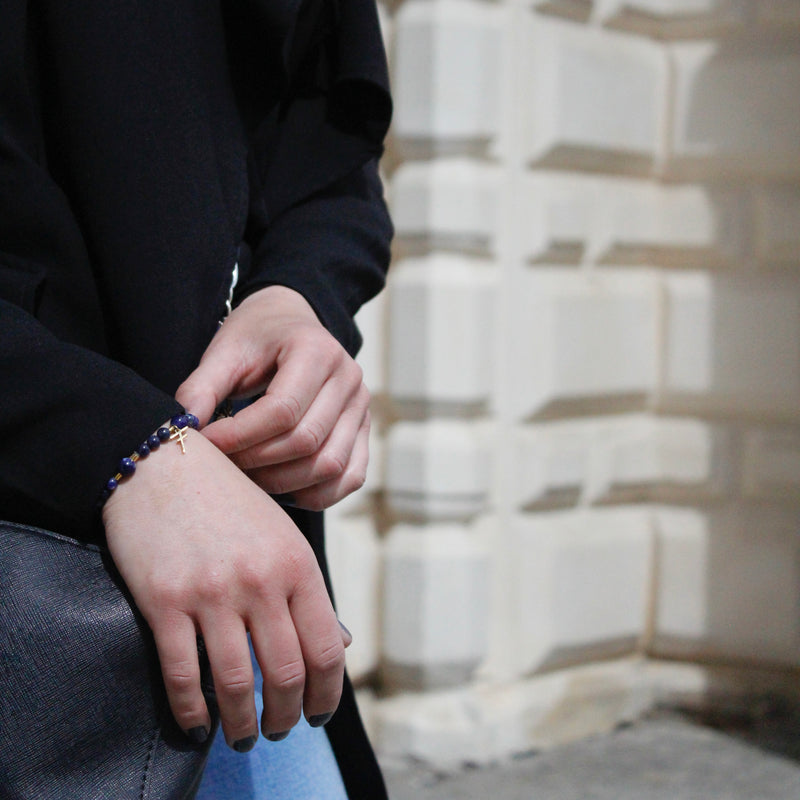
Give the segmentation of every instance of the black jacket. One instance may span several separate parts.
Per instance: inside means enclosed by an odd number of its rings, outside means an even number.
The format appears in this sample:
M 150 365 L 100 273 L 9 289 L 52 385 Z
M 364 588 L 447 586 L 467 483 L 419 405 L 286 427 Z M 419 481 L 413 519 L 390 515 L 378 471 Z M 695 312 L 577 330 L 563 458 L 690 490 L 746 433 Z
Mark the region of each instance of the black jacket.
M 237 299 L 268 284 L 283 284 L 302 292 L 334 335 L 353 354 L 360 345 L 352 314 L 383 285 L 391 233 L 376 167 L 390 115 L 386 67 L 373 0 L 59 0 L 0 0 L 0 518 L 42 526 L 85 539 L 102 536 L 96 500 L 118 461 L 178 408 L 173 398 L 176 388 L 197 364 L 222 315 L 234 262 L 242 267 Z M 350 745 L 361 729 L 348 697 L 329 731 L 353 797 L 383 796 L 368 755 Z M 298 517 L 323 563 L 320 518 L 302 513 Z

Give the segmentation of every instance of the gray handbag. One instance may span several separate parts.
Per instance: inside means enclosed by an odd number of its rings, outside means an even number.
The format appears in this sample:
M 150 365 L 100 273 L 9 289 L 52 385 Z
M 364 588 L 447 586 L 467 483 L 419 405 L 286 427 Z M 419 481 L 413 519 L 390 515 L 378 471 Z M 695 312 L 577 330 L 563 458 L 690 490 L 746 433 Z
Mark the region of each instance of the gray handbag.
M 23 525 L 0 522 L 0 800 L 188 800 L 196 794 L 212 737 L 202 745 L 192 744 L 178 727 L 169 711 L 154 643 L 149 628 L 138 613 L 106 550 L 56 534 Z M 210 707 L 215 714 L 213 688 L 206 662 L 203 686 Z

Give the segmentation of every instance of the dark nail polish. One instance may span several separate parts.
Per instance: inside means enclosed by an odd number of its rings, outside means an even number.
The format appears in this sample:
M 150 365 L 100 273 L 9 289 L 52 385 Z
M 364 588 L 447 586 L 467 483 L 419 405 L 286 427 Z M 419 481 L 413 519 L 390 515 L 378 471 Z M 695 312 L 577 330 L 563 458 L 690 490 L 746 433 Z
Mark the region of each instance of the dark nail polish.
M 267 734 L 266 738 L 270 741 L 275 742 L 281 741 L 285 739 L 289 736 L 290 731 L 284 731 L 282 732 Z
M 296 499 L 293 493 L 288 492 L 286 493 L 272 495 L 273 499 L 280 504 L 284 506 L 292 507 L 296 506 Z
M 308 722 L 311 727 L 321 727 L 327 724 L 333 716 L 333 712 L 327 712 L 329 713 L 320 714 L 312 716 L 308 718 Z
M 253 749 L 257 741 L 257 736 L 253 735 L 236 741 L 233 744 L 233 748 L 236 752 L 245 753 Z
M 195 744 L 201 745 L 208 739 L 209 733 L 207 729 L 203 726 L 197 726 L 190 729 L 186 732 L 189 739 Z
M 352 634 L 346 626 L 339 620 L 337 620 L 340 627 L 346 634 L 352 638 Z

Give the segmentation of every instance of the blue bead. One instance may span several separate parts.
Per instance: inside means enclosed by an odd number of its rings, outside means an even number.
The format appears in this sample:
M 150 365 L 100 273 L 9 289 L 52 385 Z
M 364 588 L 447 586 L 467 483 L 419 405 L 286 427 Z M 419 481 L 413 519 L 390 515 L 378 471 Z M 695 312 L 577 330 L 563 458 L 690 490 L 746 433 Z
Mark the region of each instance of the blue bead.
M 106 490 L 110 492 L 117 488 L 119 482 L 115 478 L 111 477 L 107 482 L 106 486 Z
M 156 434 L 160 441 L 163 442 L 169 440 L 171 434 L 167 427 L 162 427 L 157 430 Z
M 127 457 L 121 460 L 119 464 L 119 471 L 123 477 L 131 475 L 135 472 L 136 468 L 135 462 L 131 458 Z
M 183 414 L 172 416 L 171 424 L 180 429 L 187 427 L 189 421 L 187 415 Z
M 197 429 L 199 426 L 199 419 L 195 415 L 186 413 L 186 415 L 188 422 L 188 426 L 193 429 Z
M 143 442 L 137 447 L 136 451 L 140 457 L 144 457 L 148 456 L 150 452 L 150 448 L 148 442 Z
M 150 449 L 151 450 L 155 450 L 160 447 L 161 441 L 158 436 L 158 435 L 154 433 L 149 436 L 147 440 L 147 443 Z

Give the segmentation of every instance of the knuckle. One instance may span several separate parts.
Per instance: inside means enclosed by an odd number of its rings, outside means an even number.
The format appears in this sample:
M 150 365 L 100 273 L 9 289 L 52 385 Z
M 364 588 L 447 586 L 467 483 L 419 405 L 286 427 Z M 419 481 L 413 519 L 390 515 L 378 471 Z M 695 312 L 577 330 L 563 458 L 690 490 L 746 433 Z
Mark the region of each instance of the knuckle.
M 354 387 L 357 387 L 356 393 L 359 397 L 360 400 L 365 391 L 368 399 L 369 394 L 363 381 L 364 376 L 363 369 L 357 362 L 348 357 L 347 372 L 348 379 Z
M 153 606 L 162 609 L 178 609 L 182 608 L 188 595 L 188 588 L 180 581 L 171 576 L 156 574 L 151 577 L 148 592 L 149 597 Z
M 311 455 L 317 452 L 323 443 L 326 437 L 325 432 L 321 424 L 313 420 L 302 423 L 298 425 L 292 437 L 293 441 L 293 449 L 295 457 L 303 457 Z
M 254 683 L 252 673 L 246 668 L 242 666 L 229 668 L 222 670 L 219 676 L 215 681 L 215 685 L 218 692 L 225 695 L 232 700 L 241 700 L 246 699 L 253 694 L 254 688 Z
M 199 687 L 199 676 L 196 669 L 188 662 L 184 662 L 171 665 L 164 670 L 163 675 L 164 683 L 169 695 L 178 697 L 183 696 L 184 698 Z M 186 711 L 191 710 L 186 700 L 184 700 L 185 707 L 180 710 Z
M 195 590 L 205 604 L 216 607 L 224 605 L 230 596 L 230 587 L 227 581 L 223 580 L 220 575 L 209 575 L 203 580 Z
M 347 465 L 344 459 L 338 453 L 327 451 L 323 451 L 318 458 L 316 466 L 316 471 L 318 479 L 323 482 L 329 480 L 339 477 L 345 472 Z
M 300 693 L 304 690 L 306 675 L 304 662 L 298 659 L 287 663 L 275 669 L 269 676 L 269 682 L 274 690 L 284 694 L 295 694 Z
M 252 559 L 239 564 L 236 571 L 238 582 L 249 598 L 259 601 L 263 600 L 267 597 L 268 581 L 267 571 L 259 560 Z
M 276 410 L 275 408 L 274 417 L 278 425 L 286 430 L 296 428 L 302 417 L 302 410 L 301 405 L 298 399 L 291 395 L 286 395 L 275 398 Z
M 345 663 L 345 649 L 339 636 L 339 640 L 329 645 L 318 652 L 310 655 L 308 659 L 308 670 L 323 673 L 335 673 L 344 669 Z
M 347 479 L 344 485 L 344 490 L 347 494 L 352 493 L 360 489 L 366 484 L 367 472 L 365 468 L 352 469 L 348 474 Z
M 316 344 L 320 356 L 330 365 L 337 368 L 341 363 L 346 354 L 342 347 L 334 337 L 330 335 L 324 335 Z
M 231 459 L 236 466 L 243 471 L 253 470 L 260 467 L 258 451 L 251 448 L 239 453 L 232 455 Z
M 283 553 L 283 572 L 292 582 L 297 583 L 307 580 L 318 575 L 319 571 L 318 565 L 312 550 L 308 547 L 296 547 Z

